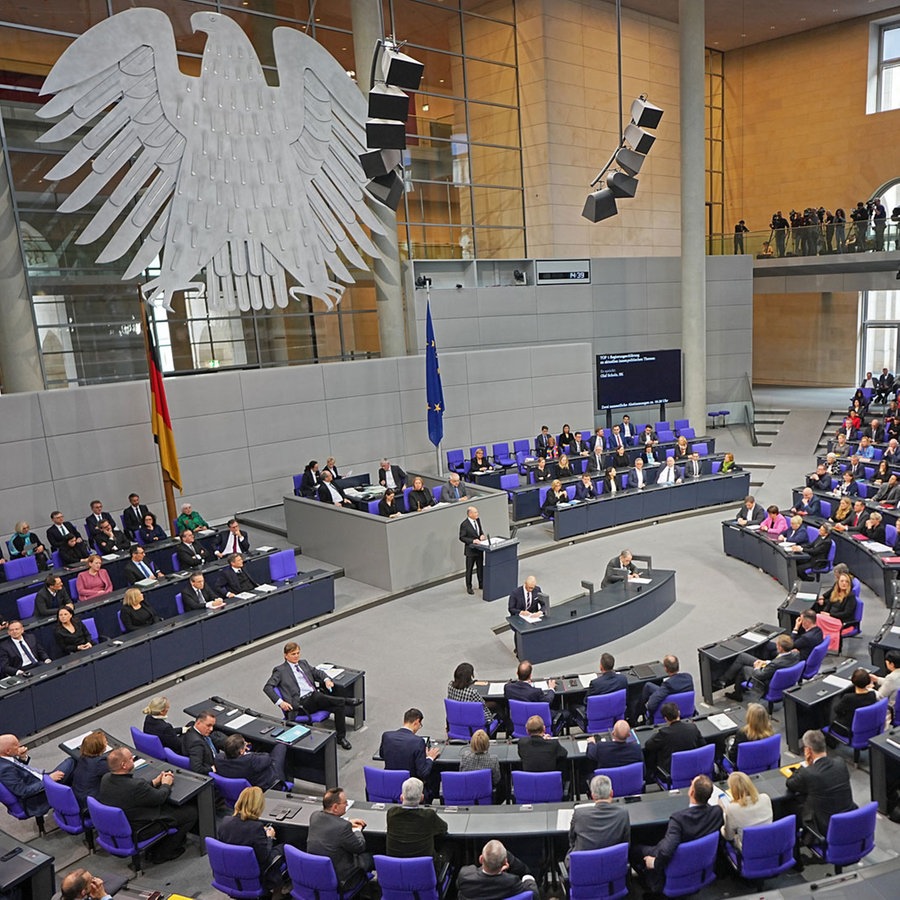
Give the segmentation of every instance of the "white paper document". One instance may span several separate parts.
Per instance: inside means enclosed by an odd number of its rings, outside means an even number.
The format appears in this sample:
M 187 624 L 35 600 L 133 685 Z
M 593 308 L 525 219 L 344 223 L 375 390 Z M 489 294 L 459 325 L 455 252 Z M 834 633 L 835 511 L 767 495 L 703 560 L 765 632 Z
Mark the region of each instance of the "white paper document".
M 581 739 L 576 741 L 579 753 L 586 754 L 588 745 L 587 739 Z
M 327 678 L 333 679 L 344 673 L 344 668 L 337 667 L 329 663 L 321 663 L 315 668 L 318 668 L 324 672 Z
M 648 584 L 652 583 L 652 579 L 643 577 L 631 577 L 627 580 L 632 584 Z
M 745 526 L 746 530 L 751 531 L 758 531 L 761 527 L 757 524 L 751 525 L 749 524 Z
M 533 624 L 542 620 L 543 616 L 542 610 L 536 613 L 531 613 L 524 611 L 520 612 L 519 616 L 526 621 Z
M 549 683 L 545 679 L 541 681 L 534 681 L 532 686 L 542 691 L 549 690 Z
M 817 594 L 810 592 L 799 592 L 796 594 L 796 598 L 801 600 L 808 601 L 813 601 L 817 599 Z
M 238 730 L 252 724 L 255 720 L 254 716 L 247 714 L 243 714 L 227 722 L 228 726 L 231 729 Z
M 239 599 L 243 599 L 245 600 L 252 599 L 256 596 L 253 592 L 249 592 L 243 591 L 235 596 Z
M 559 809 L 557 812 L 556 830 L 568 832 L 573 815 L 574 809 Z
M 589 687 L 591 682 L 595 676 L 592 672 L 591 674 L 583 674 L 578 676 L 582 687 L 587 688 Z
M 256 586 L 255 590 L 258 592 L 267 593 L 274 592 L 278 590 L 277 586 L 268 583 L 264 583 Z
M 900 634 L 900 626 L 892 626 L 890 630 L 890 632 L 896 634 Z
M 709 716 L 708 721 L 714 725 L 719 731 L 723 731 L 732 729 L 736 727 L 736 723 L 733 722 L 728 715 L 722 713 Z
M 763 642 L 767 640 L 766 636 L 757 632 L 752 631 L 748 631 L 740 636 L 744 639 L 756 642 Z
M 891 546 L 875 541 L 862 541 L 862 546 L 873 552 L 880 553 L 889 552 L 893 552 L 893 548 Z
M 836 675 L 829 675 L 822 679 L 823 683 L 842 688 L 847 688 L 851 686 L 852 682 L 849 680 Z
M 271 552 L 277 548 L 270 546 L 266 545 L 262 545 L 256 548 L 256 552 L 263 552 L 261 553 Z

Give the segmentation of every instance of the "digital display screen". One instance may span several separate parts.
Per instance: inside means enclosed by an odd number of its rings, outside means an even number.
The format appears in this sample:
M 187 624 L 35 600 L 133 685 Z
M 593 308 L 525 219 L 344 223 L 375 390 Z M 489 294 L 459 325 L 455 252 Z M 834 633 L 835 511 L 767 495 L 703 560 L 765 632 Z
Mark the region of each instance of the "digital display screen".
M 681 350 L 646 351 L 602 354 L 596 355 L 597 397 L 598 409 L 635 407 L 658 405 L 662 403 L 680 403 L 682 399 L 682 383 Z

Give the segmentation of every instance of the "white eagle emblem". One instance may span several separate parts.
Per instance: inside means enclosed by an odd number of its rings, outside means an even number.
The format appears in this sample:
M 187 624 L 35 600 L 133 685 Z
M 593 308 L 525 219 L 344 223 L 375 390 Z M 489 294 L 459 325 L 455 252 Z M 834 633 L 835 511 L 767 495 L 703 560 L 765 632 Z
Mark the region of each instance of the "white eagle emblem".
M 39 139 L 44 142 L 65 140 L 86 126 L 91 128 L 45 176 L 54 181 L 72 176 L 90 161 L 90 171 L 60 206 L 62 213 L 100 205 L 77 243 L 92 243 L 118 224 L 96 261 L 109 263 L 137 246 L 123 279 L 134 278 L 161 256 L 161 273 L 142 288 L 147 299 L 169 308 L 173 291 L 204 288 L 196 278 L 205 267 L 207 297 L 211 304 L 244 310 L 287 306 L 289 296 L 311 295 L 334 307 L 353 278 L 347 265 L 368 268 L 360 252 L 380 256 L 364 227 L 382 234 L 385 228 L 364 203 L 366 179 L 357 155 L 365 150 L 365 98 L 336 60 L 317 42 L 294 28 L 275 27 L 272 36 L 280 86 L 268 87 L 258 56 L 241 28 L 227 16 L 212 12 L 193 13 L 191 26 L 207 35 L 199 78 L 179 72 L 174 34 L 167 15 L 152 8 L 124 11 L 92 27 L 62 54 L 45 81 L 41 94 L 55 95 L 37 114 L 44 118 L 66 115 Z M 298 283 L 288 289 L 287 273 Z

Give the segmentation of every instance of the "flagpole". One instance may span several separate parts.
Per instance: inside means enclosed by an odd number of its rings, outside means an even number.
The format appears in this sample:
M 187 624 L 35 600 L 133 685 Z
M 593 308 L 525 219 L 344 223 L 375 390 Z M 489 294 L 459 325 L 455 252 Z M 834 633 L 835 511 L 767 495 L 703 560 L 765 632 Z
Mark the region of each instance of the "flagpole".
M 443 476 L 442 454 L 441 450 L 442 446 L 442 441 L 435 445 L 436 461 L 436 465 L 438 476 L 442 478 Z M 426 308 L 430 308 L 430 294 L 431 280 L 427 279 L 425 283 L 426 295 Z
M 162 449 L 160 444 L 154 440 L 156 446 L 162 480 L 163 490 L 167 513 L 166 522 L 170 525 L 177 517 L 176 504 L 173 485 L 168 472 L 162 461 Z M 149 324 L 146 307 L 140 285 L 137 289 L 141 313 L 142 329 L 145 351 L 145 355 L 149 362 L 150 356 L 149 331 Z

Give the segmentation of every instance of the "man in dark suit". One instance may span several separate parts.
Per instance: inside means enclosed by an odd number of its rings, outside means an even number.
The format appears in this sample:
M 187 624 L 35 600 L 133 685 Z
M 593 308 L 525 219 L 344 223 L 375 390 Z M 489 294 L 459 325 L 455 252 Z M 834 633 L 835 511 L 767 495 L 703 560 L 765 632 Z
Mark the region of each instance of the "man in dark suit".
M 827 492 L 831 490 L 831 475 L 824 463 L 820 463 L 817 467 L 817 471 L 807 477 L 807 486 L 816 491 Z
M 814 496 L 811 488 L 805 487 L 801 493 L 801 499 L 797 506 L 792 508 L 792 513 L 803 516 L 811 516 L 816 517 L 820 516 L 821 512 L 819 499 Z
M 158 570 L 145 559 L 146 554 L 143 546 L 136 544 L 131 547 L 131 559 L 123 566 L 123 572 L 129 585 L 133 585 L 140 581 L 147 579 L 156 579 L 164 577 L 164 573 Z
M 810 609 L 802 612 L 796 621 L 794 629 L 791 634 L 794 650 L 800 659 L 807 660 L 811 652 L 822 643 L 824 637 L 823 633 L 816 623 L 816 612 Z
M 342 488 L 335 483 L 330 473 L 327 472 L 322 474 L 321 481 L 317 493 L 318 498 L 321 502 L 337 506 L 341 506 L 352 507 L 352 502 L 346 496 Z
M 541 897 L 535 879 L 529 874 L 525 865 L 510 854 L 499 840 L 492 840 L 484 845 L 479 860 L 479 866 L 471 865 L 462 867 L 457 878 L 457 889 L 459 900 L 503 900 L 529 893 L 535 900 Z
M 597 427 L 589 442 L 589 446 L 592 454 L 606 452 L 607 444 L 605 437 L 603 427 Z
M 704 461 L 702 461 L 698 452 L 693 452 L 684 467 L 684 475 L 685 479 L 697 479 L 704 475 L 708 474 Z
M 133 538 L 138 530 L 144 525 L 144 517 L 150 514 L 149 508 L 144 504 L 140 503 L 139 494 L 133 493 L 128 496 L 129 502 L 129 506 L 124 509 L 122 514 L 123 524 L 127 533 Z
M 45 770 L 31 767 L 27 747 L 20 744 L 18 738 L 12 734 L 2 734 L 0 738 L 0 781 L 19 801 L 26 813 L 31 816 L 43 816 L 50 810 L 42 779 Z M 54 782 L 68 783 L 71 779 L 75 765 L 74 759 L 69 758 L 61 762 L 52 772 L 46 773 Z
M 739 525 L 759 524 L 765 519 L 765 511 L 761 505 L 755 503 L 755 499 L 752 495 L 748 495 L 745 499 L 743 504 L 734 517 Z
M 407 483 L 407 475 L 401 467 L 396 465 L 392 465 L 387 458 L 383 458 L 378 473 L 379 484 L 386 488 L 392 488 L 397 492 L 402 492 Z
M 182 601 L 185 611 L 209 608 L 218 608 L 225 605 L 224 600 L 215 593 L 210 586 L 205 583 L 205 575 L 201 572 L 196 572 L 190 576 L 190 587 L 182 589 Z
M 537 457 L 546 457 L 550 444 L 549 426 L 543 425 L 540 432 L 535 439 L 535 449 Z
M 858 498 L 854 502 L 853 511 L 849 519 L 846 522 L 834 527 L 839 531 L 848 531 L 852 533 L 861 533 L 864 529 L 869 516 L 869 512 L 865 500 Z
M 629 472 L 628 481 L 628 488 L 642 489 L 646 486 L 654 483 L 653 471 L 645 467 L 645 463 L 643 458 L 639 456 L 634 460 L 633 469 Z
M 639 572 L 633 562 L 633 556 L 630 550 L 624 548 L 618 556 L 611 559 L 607 564 L 604 576 L 601 582 L 601 590 L 613 584 L 624 581 L 628 578 L 637 577 Z
M 799 654 L 795 651 L 792 638 L 785 633 L 776 637 L 777 654 L 774 659 L 768 661 L 756 658 L 746 652 L 738 654 L 723 675 L 724 683 L 734 682 L 733 692 L 725 694 L 727 698 L 741 702 L 743 698 L 742 682 L 747 681 L 764 695 L 776 671 L 794 665 L 800 661 Z
M 224 749 L 226 739 L 225 735 L 220 732 L 215 731 L 216 717 L 214 712 L 207 710 L 199 714 L 193 724 L 182 736 L 182 743 L 184 754 L 189 758 L 191 771 L 207 776 L 215 768 L 216 756 L 217 752 Z
M 537 584 L 534 576 L 529 575 L 525 580 L 524 584 L 514 589 L 508 599 L 508 615 L 516 615 L 524 611 L 529 612 L 536 612 L 545 608 L 545 603 L 541 589 Z
M 149 860 L 158 862 L 176 859 L 184 852 L 187 833 L 197 823 L 197 808 L 193 805 L 174 806 L 168 803 L 174 781 L 174 774 L 170 771 L 163 771 L 151 781 L 133 777 L 134 757 L 130 748 L 120 747 L 110 751 L 107 760 L 110 771 L 102 777 L 98 799 L 101 803 L 122 809 L 133 828 L 139 831 L 150 825 L 160 829 L 175 828 L 175 832 L 161 839 L 146 851 L 145 855 Z
M 828 824 L 832 815 L 857 809 L 852 794 L 849 773 L 843 759 L 827 756 L 825 737 L 820 730 L 808 730 L 803 735 L 801 741 L 806 766 L 796 769 L 788 778 L 784 787 L 797 798 L 801 809 L 801 822 L 806 832 L 800 839 L 805 843 L 814 843 L 816 838 L 822 839 L 827 834 Z
M 208 550 L 197 543 L 192 529 L 185 529 L 181 535 L 181 541 L 177 546 L 175 551 L 178 564 L 182 569 L 193 569 L 200 568 L 211 561 L 211 556 Z
M 408 771 L 412 777 L 420 779 L 425 785 L 430 796 L 436 796 L 440 784 L 438 774 L 433 768 L 434 761 L 440 754 L 440 746 L 426 747 L 425 741 L 417 735 L 423 724 L 423 713 L 418 708 L 408 708 L 404 714 L 402 728 L 382 733 L 379 754 L 384 762 L 385 769 Z
M 599 495 L 589 472 L 582 473 L 581 480 L 576 485 L 574 499 L 577 501 L 596 499 Z
M 47 541 L 53 551 L 58 550 L 67 543 L 71 535 L 75 535 L 79 543 L 83 543 L 83 539 L 75 526 L 70 522 L 65 520 L 64 515 L 61 511 L 53 511 L 51 514 L 52 525 L 47 531 Z
M 221 572 L 218 584 L 218 590 L 221 597 L 230 598 L 244 592 L 252 591 L 258 585 L 244 570 L 244 560 L 241 554 L 232 554 L 228 560 L 229 564 Z
M 854 480 L 865 480 L 865 466 L 859 455 L 853 454 L 850 459 L 850 463 L 843 473 L 845 476 L 848 472 Z M 841 479 L 839 478 L 839 488 Z
M 876 402 L 884 404 L 894 387 L 895 383 L 894 375 L 885 367 L 882 371 L 877 380 L 877 388 L 873 398 Z
M 19 620 L 12 620 L 7 627 L 7 637 L 0 642 L 0 666 L 3 676 L 19 675 L 42 664 L 49 664 L 51 660 L 47 652 L 34 636 L 25 634 L 23 625 Z
M 876 510 L 870 513 L 868 518 L 859 533 L 867 540 L 883 544 L 886 544 L 887 540 L 886 527 L 883 521 L 882 514 Z
M 105 519 L 93 533 L 92 540 L 98 552 L 103 555 L 129 552 L 132 542 L 123 532 L 116 529 Z
M 810 568 L 820 568 L 825 565 L 830 554 L 833 544 L 833 539 L 831 535 L 831 525 L 824 521 L 820 526 L 818 536 L 805 551 L 809 558 L 802 562 L 798 562 L 798 576 L 801 580 L 808 581 L 814 580 L 814 574 L 808 574 L 806 570 Z
M 532 685 L 533 666 L 528 660 L 522 660 L 517 667 L 517 677 L 515 681 L 507 682 L 504 686 L 504 696 L 507 701 L 514 700 L 525 702 L 543 702 L 552 703 L 555 698 L 556 679 L 548 679 L 548 689 L 543 690 Z
M 644 748 L 644 759 L 648 775 L 652 776 L 658 769 L 669 771 L 672 753 L 686 750 L 697 749 L 704 746 L 704 741 L 698 728 L 694 723 L 681 720 L 679 707 L 675 703 L 667 702 L 662 705 L 661 712 L 666 724 L 659 728 L 647 741 Z
M 663 658 L 663 667 L 667 674 L 662 683 L 658 686 L 652 682 L 645 684 L 642 690 L 642 702 L 646 710 L 648 719 L 652 719 L 656 711 L 666 700 L 671 694 L 681 693 L 693 690 L 694 686 L 692 676 L 688 673 L 681 673 L 679 659 L 673 655 L 668 655 Z
M 103 521 L 107 521 L 114 530 L 115 528 L 115 522 L 111 514 L 103 511 L 103 503 L 97 499 L 90 502 L 91 514 L 85 519 L 86 531 L 86 536 L 90 539 Z
M 624 414 L 620 426 L 620 431 L 628 446 L 634 445 L 636 436 L 635 426 L 631 422 L 629 414 Z
M 896 474 L 891 474 L 887 480 L 880 486 L 872 499 L 875 503 L 882 504 L 896 504 L 900 498 L 900 483 Z
M 301 476 L 300 491 L 300 496 L 312 499 L 316 497 L 320 484 L 321 477 L 318 468 L 318 462 L 312 459 L 305 468 Z M 332 473 L 333 478 L 338 477 Z
M 605 472 L 606 468 L 606 461 L 602 449 L 595 444 L 592 448 L 587 460 L 587 472 L 600 474 Z
M 611 804 L 613 793 L 611 780 L 605 775 L 595 775 L 590 782 L 590 795 L 594 805 L 576 805 L 570 824 L 569 833 L 569 848 L 565 864 L 569 866 L 569 855 L 574 851 L 581 851 L 602 849 L 630 841 L 630 824 L 627 809 L 624 805 Z
M 528 772 L 540 772 L 563 771 L 567 760 L 567 749 L 561 745 L 557 739 L 546 733 L 544 719 L 540 716 L 531 716 L 526 723 L 527 737 L 519 739 L 517 747 L 519 757 L 522 762 L 522 770 Z
M 341 894 L 348 893 L 366 878 L 366 873 L 374 868 L 373 858 L 367 851 L 363 832 L 367 822 L 357 818 L 345 819 L 349 803 L 342 787 L 327 789 L 322 800 L 323 809 L 312 812 L 309 822 L 306 852 L 331 859 L 339 884 Z
M 459 528 L 459 539 L 464 545 L 465 571 L 465 582 L 467 593 L 471 595 L 475 593 L 472 584 L 473 568 L 477 576 L 479 590 L 483 583 L 483 551 L 480 545 L 486 538 L 479 517 L 477 507 L 472 506 L 467 509 L 467 517 L 461 524 Z
M 65 587 L 62 580 L 59 576 L 51 574 L 45 580 L 44 584 L 37 593 L 35 599 L 35 616 L 39 617 L 50 616 L 55 616 L 58 609 L 62 606 L 67 606 L 74 609 L 74 604 Z
M 570 456 L 578 455 L 581 456 L 587 456 L 590 451 L 590 444 L 584 440 L 580 432 L 576 432 Z
M 241 734 L 232 734 L 227 737 L 222 745 L 222 751 L 215 757 L 215 770 L 219 776 L 230 778 L 242 778 L 247 780 L 251 786 L 259 787 L 264 791 L 275 788 L 281 789 L 285 779 L 285 763 L 287 744 L 276 742 L 270 752 L 252 752 Z
M 587 738 L 586 755 L 593 769 L 615 768 L 636 763 L 643 762 L 643 753 L 640 744 L 633 737 L 630 726 L 625 720 L 619 720 L 614 724 L 609 740 L 598 740 L 593 736 Z
M 320 710 L 328 710 L 334 718 L 337 743 L 345 750 L 353 749 L 346 736 L 345 704 L 356 705 L 357 701 L 351 698 L 338 697 L 323 691 L 331 691 L 335 685 L 320 669 L 312 667 L 301 655 L 300 646 L 295 642 L 287 642 L 283 649 L 284 662 L 274 668 L 263 689 L 266 696 L 285 713 L 285 717 L 295 717 L 298 713 L 309 715 Z
M 719 805 L 710 806 L 708 802 L 712 795 L 713 787 L 711 780 L 705 775 L 698 775 L 693 780 L 688 793 L 690 804 L 687 809 L 674 812 L 669 819 L 665 836 L 656 846 L 633 845 L 629 854 L 632 866 L 641 878 L 645 880 L 649 889 L 656 893 L 661 892 L 665 882 L 665 870 L 680 845 L 700 838 L 719 830 L 723 823 L 723 812 Z
M 468 499 L 465 486 L 461 482 L 459 474 L 453 471 L 448 478 L 448 483 L 441 487 L 440 502 L 445 503 L 452 503 Z
M 611 430 L 611 434 L 609 442 L 609 446 L 614 451 L 618 448 L 625 448 L 628 442 L 625 439 L 621 432 L 621 427 L 618 425 L 614 425 Z
M 249 536 L 241 527 L 236 518 L 230 518 L 227 523 L 227 531 L 218 533 L 214 551 L 216 556 L 220 558 L 235 553 L 250 553 L 250 541 Z
M 612 654 L 605 652 L 600 656 L 599 673 L 590 683 L 587 692 L 587 697 L 612 693 L 620 690 L 627 689 L 627 677 L 623 674 L 615 671 L 615 659 Z
M 872 418 L 867 426 L 862 433 L 869 438 L 872 443 L 884 443 L 885 439 L 885 430 L 877 418 Z

